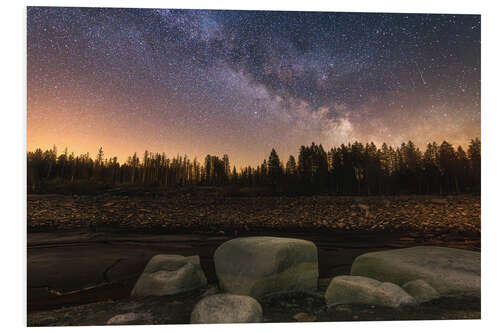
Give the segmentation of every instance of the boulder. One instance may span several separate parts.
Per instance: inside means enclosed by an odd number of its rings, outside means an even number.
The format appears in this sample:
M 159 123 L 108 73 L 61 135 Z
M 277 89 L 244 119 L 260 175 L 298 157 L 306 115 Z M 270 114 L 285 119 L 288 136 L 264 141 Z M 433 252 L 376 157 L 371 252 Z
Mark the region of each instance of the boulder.
M 200 265 L 200 261 L 198 256 L 185 257 L 178 255 L 156 255 L 149 261 L 134 287 L 131 294 L 132 297 L 145 296 L 152 296 L 172 295 L 196 289 L 207 284 L 207 280 L 203 271 Z
M 423 280 L 419 279 L 420 280 L 415 280 L 405 283 L 402 287 L 406 292 L 415 298 L 418 303 L 422 303 L 437 299 L 440 297 L 439 293 L 431 286 Z
M 318 260 L 317 249 L 313 242 L 299 239 L 272 237 L 245 237 L 233 239 L 222 244 L 216 249 L 214 257 L 216 272 L 221 289 L 234 294 L 247 295 L 258 298 L 272 294 L 298 291 L 311 292 L 317 290 L 318 280 Z
M 382 282 L 369 278 L 358 276 L 336 276 L 331 282 L 325 294 L 326 303 L 328 307 L 344 304 L 362 304 L 383 306 L 395 308 L 402 306 L 417 305 L 416 300 L 405 292 L 402 288 L 392 283 Z
M 257 323 L 262 321 L 263 317 L 262 308 L 258 301 L 251 297 L 247 296 L 230 294 L 225 293 L 223 294 L 218 294 L 206 297 L 196 304 L 191 314 L 191 323 L 194 324 L 217 323 Z
M 351 268 L 351 275 L 364 276 L 386 282 L 390 282 L 401 285 L 411 281 L 421 279 L 425 281 L 437 291 L 441 296 L 469 296 L 480 297 L 480 253 L 466 250 L 431 246 L 420 246 L 408 248 L 366 253 L 356 258 Z

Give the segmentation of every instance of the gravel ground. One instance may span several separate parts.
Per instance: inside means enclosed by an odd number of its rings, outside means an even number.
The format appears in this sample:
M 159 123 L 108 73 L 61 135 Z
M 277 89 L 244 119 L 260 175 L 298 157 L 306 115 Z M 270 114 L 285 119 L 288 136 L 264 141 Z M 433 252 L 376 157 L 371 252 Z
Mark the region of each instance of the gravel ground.
M 174 196 L 134 196 L 105 194 L 97 196 L 28 195 L 28 230 L 33 231 L 111 228 L 131 231 L 150 230 L 202 232 L 215 233 L 269 229 L 274 230 L 297 230 L 301 231 L 336 230 L 360 230 L 371 231 L 375 230 L 446 233 L 451 232 L 480 234 L 481 226 L 480 220 L 481 204 L 480 196 L 465 195 L 448 197 L 426 196 L 370 197 L 345 197 L 323 196 L 297 197 L 229 197 L 186 193 Z

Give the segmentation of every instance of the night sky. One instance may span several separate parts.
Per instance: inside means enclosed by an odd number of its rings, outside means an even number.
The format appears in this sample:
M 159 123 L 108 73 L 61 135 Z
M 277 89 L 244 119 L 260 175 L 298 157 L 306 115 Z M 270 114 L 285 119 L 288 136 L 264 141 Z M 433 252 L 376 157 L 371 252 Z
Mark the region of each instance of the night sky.
M 56 144 L 60 152 L 66 147 L 77 154 L 89 151 L 93 157 L 101 145 L 107 157 L 116 156 L 123 162 L 131 154 L 148 150 L 203 159 L 206 154 L 229 155 L 232 165 L 259 165 L 274 146 L 284 161 L 291 154 L 297 155 L 299 146 L 317 142 L 327 149 L 351 141 L 398 144 L 411 140 L 424 149 L 427 142 L 447 140 L 456 146 L 466 146 L 472 137 L 480 137 L 480 15 L 441 15 L 189 10 L 29 7 L 27 13 L 27 149 L 49 148 Z

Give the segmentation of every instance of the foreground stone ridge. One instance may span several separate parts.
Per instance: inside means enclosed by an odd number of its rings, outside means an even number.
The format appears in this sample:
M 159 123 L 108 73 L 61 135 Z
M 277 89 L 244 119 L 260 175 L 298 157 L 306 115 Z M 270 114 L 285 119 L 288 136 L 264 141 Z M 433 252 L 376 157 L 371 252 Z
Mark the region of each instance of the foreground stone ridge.
M 263 317 L 263 313 L 262 308 L 258 301 L 251 297 L 247 296 L 224 293 L 206 297 L 196 304 L 191 314 L 191 318 L 190 322 L 193 324 L 214 323 L 257 323 L 262 321 Z
M 480 275 L 480 253 L 472 251 L 450 248 L 430 246 L 419 246 L 408 248 L 366 253 L 356 258 L 351 268 L 351 275 L 364 276 L 381 281 L 403 285 L 408 282 L 420 279 L 425 281 L 437 291 L 441 296 L 467 296 L 480 297 L 481 290 Z
M 423 280 L 419 279 L 420 280 L 415 280 L 405 283 L 402 287 L 406 292 L 415 298 L 418 303 L 422 303 L 437 299 L 440 297 L 440 294 L 431 286 Z
M 346 275 L 333 278 L 325 294 L 325 299 L 328 307 L 343 304 L 363 304 L 383 306 L 395 308 L 402 306 L 412 306 L 417 304 L 416 300 L 400 287 L 392 283 L 385 282 L 385 283 L 369 278 L 360 276 L 348 276 Z
M 231 293 L 251 296 L 257 298 L 276 293 L 283 293 L 295 291 L 316 291 L 318 283 L 318 255 L 316 245 L 309 241 L 298 239 L 274 237 L 244 237 L 230 240 L 224 243 L 217 248 L 214 255 L 215 268 L 221 289 Z
M 131 294 L 132 297 L 145 296 L 155 296 L 172 295 L 196 289 L 207 284 L 207 280 L 200 264 L 199 256 L 186 257 L 178 255 L 159 254 L 155 256 L 149 261 L 134 287 Z

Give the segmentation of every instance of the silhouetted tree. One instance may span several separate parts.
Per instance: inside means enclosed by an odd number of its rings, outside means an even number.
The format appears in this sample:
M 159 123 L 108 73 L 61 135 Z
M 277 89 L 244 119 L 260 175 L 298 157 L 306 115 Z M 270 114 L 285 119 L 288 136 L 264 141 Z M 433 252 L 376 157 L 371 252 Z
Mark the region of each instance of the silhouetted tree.
M 286 170 L 285 172 L 286 176 L 291 178 L 295 177 L 297 172 L 297 168 L 295 158 L 293 155 L 290 155 L 288 160 L 286 164 Z
M 267 169 L 268 175 L 270 182 L 273 187 L 274 191 L 281 178 L 282 174 L 282 170 L 279 157 L 274 148 L 273 148 L 269 156 L 267 163 Z

